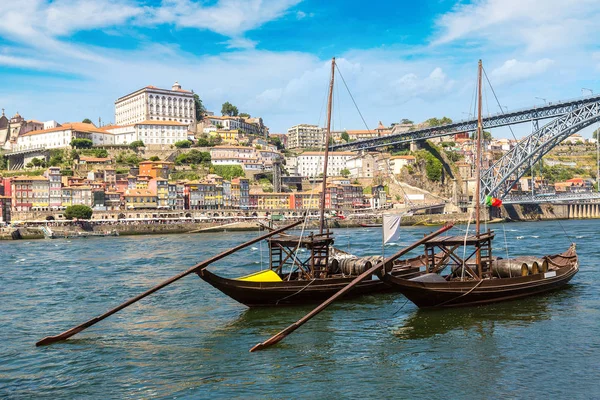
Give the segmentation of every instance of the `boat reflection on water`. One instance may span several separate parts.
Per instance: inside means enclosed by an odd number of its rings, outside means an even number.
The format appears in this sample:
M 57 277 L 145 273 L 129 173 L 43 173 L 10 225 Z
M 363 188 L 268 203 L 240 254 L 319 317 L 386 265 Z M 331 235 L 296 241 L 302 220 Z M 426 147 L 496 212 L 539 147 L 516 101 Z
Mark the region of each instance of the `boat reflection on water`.
M 399 338 L 411 340 L 425 339 L 455 331 L 473 331 L 478 333 L 483 337 L 493 334 L 495 329 L 499 327 L 511 327 L 526 326 L 539 321 L 549 320 L 555 310 L 548 305 L 557 303 L 557 298 L 563 297 L 563 301 L 577 294 L 575 288 L 569 286 L 551 294 L 535 296 L 520 300 L 510 301 L 483 306 L 446 309 L 417 309 L 413 312 L 406 315 L 401 326 L 394 328 L 392 333 Z

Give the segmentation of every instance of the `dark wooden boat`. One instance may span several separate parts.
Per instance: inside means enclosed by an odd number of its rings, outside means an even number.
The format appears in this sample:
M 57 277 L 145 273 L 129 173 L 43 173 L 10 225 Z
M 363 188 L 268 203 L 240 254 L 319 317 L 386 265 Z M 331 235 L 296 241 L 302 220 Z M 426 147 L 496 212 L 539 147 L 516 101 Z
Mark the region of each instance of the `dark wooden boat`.
M 398 290 L 419 307 L 424 308 L 475 305 L 520 298 L 553 290 L 564 286 L 580 270 L 574 242 L 565 253 L 547 256 L 518 258 L 506 260 L 492 257 L 492 240 L 495 234 L 489 230 L 482 234 L 480 230 L 481 206 L 483 199 L 481 190 L 482 118 L 482 64 L 480 59 L 478 71 L 478 115 L 476 171 L 475 207 L 476 233 L 470 236 L 438 237 L 424 244 L 426 255 L 431 256 L 427 268 L 428 273 L 412 278 L 400 277 L 384 274 L 381 279 Z M 439 263 L 433 259 L 437 248 L 447 256 Z M 487 205 L 501 205 L 501 200 L 495 199 Z M 438 274 L 448 269 L 449 273 L 444 276 Z M 464 250 L 462 253 L 456 249 Z
M 330 231 L 325 228 L 325 205 L 327 182 L 327 168 L 329 147 L 325 144 L 322 186 L 320 197 L 320 224 L 319 233 L 300 237 L 283 234 L 269 239 L 270 264 L 268 270 L 235 279 L 226 278 L 204 269 L 197 273 L 203 280 L 237 301 L 250 307 L 311 304 L 320 302 L 328 298 L 346 286 L 359 275 L 373 266 L 375 257 L 358 258 L 333 248 L 334 240 Z M 391 291 L 390 287 L 371 274 L 370 279 L 366 279 L 347 293 L 349 297 L 380 292 Z M 408 277 L 420 273 L 419 268 L 425 265 L 425 257 L 418 257 L 403 263 L 399 262 L 389 266 L 391 275 L 400 275 Z M 330 143 L 331 131 L 331 112 L 335 65 L 335 57 L 331 66 L 326 134 L 324 143 Z M 381 226 L 381 224 L 368 224 L 372 226 Z
M 236 279 L 222 277 L 206 269 L 197 272 L 200 278 L 235 300 L 249 307 L 302 305 L 319 303 L 328 298 L 346 286 L 357 276 L 377 263 L 381 257 L 355 257 L 333 247 L 333 239 L 328 232 L 322 235 L 310 235 L 306 237 L 283 235 L 269 239 L 270 259 L 270 269 Z M 427 259 L 425 255 L 409 259 L 395 261 L 389 275 L 409 278 L 422 274 Z M 346 298 L 356 297 L 362 295 L 388 292 L 394 290 L 374 275 L 363 281 L 347 294 Z M 297 252 L 298 247 L 308 250 L 305 252 Z
M 483 264 L 481 276 L 478 276 L 476 264 L 465 260 L 466 269 L 463 276 L 461 265 L 463 261 L 452 251 L 451 263 L 444 265 L 429 263 L 428 272 L 415 277 L 404 277 L 387 274 L 382 276 L 382 280 L 404 295 L 420 308 L 434 308 L 478 305 L 521 298 L 554 290 L 566 285 L 579 269 L 579 264 L 574 243 L 564 253 L 536 258 L 547 261 L 547 269 L 541 268 L 530 272 L 531 268 L 523 267 L 523 258 L 504 260 L 490 257 Z M 433 246 L 443 246 L 447 249 L 464 242 L 465 237 L 450 237 L 432 241 L 425 246 L 429 249 Z M 466 239 L 469 245 L 483 245 L 485 241 L 491 240 L 490 232 L 479 239 L 472 236 Z M 445 276 L 435 273 L 450 266 L 451 272 Z M 503 276 L 507 271 L 512 272 L 517 276 Z M 530 265 L 537 261 L 529 256 Z M 510 266 L 503 271 L 498 266 Z

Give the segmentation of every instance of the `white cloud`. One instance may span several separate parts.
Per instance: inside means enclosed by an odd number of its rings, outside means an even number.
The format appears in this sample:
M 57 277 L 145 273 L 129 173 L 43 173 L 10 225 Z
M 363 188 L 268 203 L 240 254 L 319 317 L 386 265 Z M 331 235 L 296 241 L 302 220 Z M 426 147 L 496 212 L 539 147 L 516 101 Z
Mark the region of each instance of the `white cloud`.
M 538 52 L 569 47 L 574 41 L 582 44 L 595 42 L 596 22 L 600 12 L 600 3 L 595 0 L 572 0 L 566 3 L 562 0 L 480 0 L 470 4 L 457 4 L 451 12 L 441 15 L 436 22 L 438 33 L 433 42 L 434 46 L 454 42 L 460 39 L 477 40 L 502 46 L 521 46 L 530 52 Z
M 21 0 L 0 2 L 0 15 L 4 16 L 0 29 L 0 36 L 4 36 L 35 47 L 51 47 L 61 50 L 68 50 L 55 39 L 80 31 L 106 28 L 121 25 L 127 22 L 143 26 L 154 26 L 158 24 L 171 24 L 180 28 L 193 28 L 212 31 L 230 37 L 229 47 L 254 47 L 255 43 L 243 37 L 244 33 L 282 16 L 301 0 L 273 0 L 268 2 L 261 0 L 221 0 L 213 5 L 207 5 L 191 0 L 163 0 L 160 6 L 154 7 L 147 6 L 133 0 Z
M 449 91 L 455 83 L 452 80 L 448 80 L 447 76 L 440 67 L 436 67 L 428 76 L 421 78 L 415 73 L 406 74 L 392 83 L 393 88 L 397 91 L 398 96 L 408 99 L 414 97 L 425 98 L 436 97 Z
M 17 67 L 35 69 L 46 69 L 50 66 L 48 64 L 42 61 L 32 58 L 26 58 L 0 54 L 0 65 L 12 67 Z
M 258 42 L 246 38 L 240 37 L 235 37 L 230 39 L 225 42 L 224 43 L 228 49 L 251 49 L 255 48 L 258 43 Z
M 152 17 L 147 20 L 138 21 L 143 24 L 151 22 L 164 23 L 171 23 L 179 27 L 206 29 L 227 36 L 235 37 L 280 17 L 291 7 L 297 4 L 302 0 L 274 0 L 266 2 L 261 0 L 220 0 L 217 4 L 210 6 L 204 6 L 199 3 L 188 0 L 163 0 L 161 7 L 155 9 Z
M 524 80 L 543 73 L 547 71 L 554 63 L 554 60 L 546 58 L 531 62 L 525 62 L 512 59 L 506 61 L 499 67 L 494 69 L 490 74 L 494 82 L 499 84 L 506 83 L 510 83 Z

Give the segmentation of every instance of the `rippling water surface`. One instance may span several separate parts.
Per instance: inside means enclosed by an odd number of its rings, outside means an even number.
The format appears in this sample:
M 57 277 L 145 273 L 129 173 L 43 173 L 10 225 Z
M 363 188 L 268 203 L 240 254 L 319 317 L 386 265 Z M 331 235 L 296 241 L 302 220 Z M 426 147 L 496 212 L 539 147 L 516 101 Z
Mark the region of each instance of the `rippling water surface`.
M 582 268 L 566 289 L 528 299 L 481 307 L 436 311 L 420 311 L 399 294 L 374 296 L 336 303 L 277 346 L 266 351 L 250 354 L 248 349 L 303 316 L 311 307 L 248 310 L 193 275 L 185 278 L 62 343 L 36 349 L 34 343 L 42 337 L 58 333 L 98 315 L 206 258 L 255 236 L 257 232 L 0 242 L 1 265 L 0 284 L 0 398 L 364 398 L 368 397 L 395 398 L 592 398 L 600 396 L 600 301 L 598 272 L 600 221 L 559 221 L 505 224 L 509 255 L 559 253 L 570 244 L 560 224 L 577 244 Z M 267 266 L 266 246 L 257 244 L 210 267 L 227 276 L 241 275 Z M 382 234 L 378 228 L 336 230 L 336 245 L 359 254 L 379 254 Z M 403 228 L 403 238 L 386 248 L 386 255 L 435 228 Z M 503 227 L 496 224 L 495 254 L 506 255 Z

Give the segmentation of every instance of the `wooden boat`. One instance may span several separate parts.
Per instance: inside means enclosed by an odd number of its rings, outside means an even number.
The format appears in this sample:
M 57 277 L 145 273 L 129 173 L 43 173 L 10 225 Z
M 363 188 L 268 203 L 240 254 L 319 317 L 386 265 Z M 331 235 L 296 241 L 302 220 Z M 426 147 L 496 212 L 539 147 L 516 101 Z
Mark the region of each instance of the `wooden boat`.
M 481 113 L 481 87 L 482 65 L 479 60 L 478 86 L 479 94 L 479 110 L 478 115 L 475 205 L 476 233 L 470 236 L 438 237 L 424 244 L 426 256 L 436 254 L 436 249 L 441 250 L 447 257 L 439 263 L 432 258 L 428 260 L 427 273 L 411 278 L 393 276 L 385 273 L 381 279 L 396 289 L 421 308 L 475 305 L 520 298 L 556 289 L 565 285 L 580 270 L 574 242 L 564 253 L 539 257 L 516 258 L 507 260 L 492 257 L 492 240 L 495 236 L 491 230 L 480 234 L 480 210 L 482 199 L 480 188 L 480 172 L 482 124 Z M 456 251 L 470 246 L 475 250 L 462 253 Z M 449 269 L 450 272 L 443 276 L 438 274 Z M 460 254 L 470 255 L 461 259 Z M 492 199 L 497 201 L 501 204 L 500 199 Z
M 453 263 L 440 266 L 432 262 L 427 269 L 428 273 L 423 273 L 415 277 L 404 277 L 387 274 L 382 276 L 382 280 L 400 292 L 420 308 L 449 307 L 484 304 L 506 300 L 516 299 L 550 291 L 561 287 L 568 283 L 579 270 L 579 264 L 576 252 L 576 247 L 573 243 L 564 253 L 537 258 L 548 262 L 548 267 L 546 271 L 540 269 L 535 274 L 521 268 L 523 264 L 519 258 L 509 260 L 495 259 L 483 261 L 482 276 L 477 276 L 477 265 L 466 260 L 464 277 L 461 268 L 463 263 L 459 256 L 452 252 Z M 465 236 L 434 239 L 426 244 L 426 252 L 434 246 L 440 246 L 448 250 L 465 243 Z M 487 241 L 492 239 L 490 233 L 478 238 L 474 236 L 466 238 L 467 244 L 474 246 L 485 246 Z M 502 276 L 499 269 L 494 267 L 501 263 L 511 265 L 514 276 Z M 450 266 L 450 273 L 444 276 L 435 272 Z
M 235 300 L 250 307 L 269 306 L 300 305 L 320 302 L 341 290 L 359 275 L 377 263 L 377 257 L 356 257 L 333 248 L 334 240 L 330 231 L 325 229 L 325 197 L 327 185 L 327 172 L 328 146 L 325 147 L 322 188 L 320 196 L 320 224 L 319 233 L 300 237 L 284 234 L 268 239 L 270 259 L 269 269 L 235 279 L 225 278 L 205 269 L 197 272 L 200 278 Z M 404 262 L 397 262 L 390 266 L 390 275 L 410 277 L 420 273 L 419 268 L 425 266 L 425 257 L 421 256 Z M 348 293 L 348 297 L 390 291 L 390 287 L 371 274 L 370 279 L 365 279 Z M 333 58 L 329 94 L 325 143 L 329 143 L 331 124 L 331 109 L 335 63 Z M 380 224 L 369 224 L 369 226 L 383 226 Z
M 478 117 L 477 142 L 475 206 L 476 228 L 474 235 L 456 236 L 439 236 L 454 225 L 447 225 L 411 245 L 400 253 L 396 253 L 393 257 L 400 257 L 406 251 L 411 251 L 418 246 L 425 245 L 426 269 L 412 277 L 395 276 L 387 268 L 388 259 L 377 263 L 359 275 L 337 293 L 329 298 L 303 317 L 263 342 L 258 343 L 249 350 L 252 352 L 265 349 L 280 342 L 326 308 L 337 299 L 361 284 L 371 274 L 379 272 L 382 281 L 399 291 L 420 308 L 463 306 L 485 304 L 505 300 L 522 298 L 560 288 L 569 282 L 579 269 L 579 263 L 574 242 L 564 253 L 540 257 L 519 257 L 505 260 L 492 256 L 492 241 L 495 235 L 491 230 L 481 233 L 480 224 L 482 198 L 480 188 L 481 175 L 482 99 L 481 87 L 482 73 L 482 65 L 480 60 L 478 75 Z M 486 198 L 486 204 L 493 206 L 501 206 L 501 199 Z M 384 230 L 393 228 L 394 220 L 389 226 L 384 220 Z
M 237 278 L 222 277 L 206 269 L 197 272 L 198 276 L 214 287 L 235 300 L 249 307 L 302 305 L 318 303 L 330 297 L 351 282 L 354 278 L 380 261 L 382 256 L 366 257 L 356 257 L 333 247 L 333 239 L 329 231 L 321 235 L 309 235 L 305 237 L 292 236 L 284 234 L 268 239 L 270 259 L 268 269 Z M 398 260 L 389 266 L 391 276 L 410 278 L 420 275 L 426 266 L 428 257 L 423 255 L 405 260 Z M 394 290 L 380 279 L 381 274 L 374 274 L 369 279 L 365 279 L 348 293 L 347 298 L 368 294 L 388 292 Z M 438 263 L 443 254 L 436 254 L 434 258 Z
M 233 299 L 249 307 L 306 305 L 320 303 L 333 295 L 346 286 L 354 279 L 357 275 L 332 274 L 322 278 L 306 279 L 298 279 L 298 274 L 278 274 L 270 270 L 235 279 L 221 277 L 205 269 L 198 272 L 199 276 L 208 283 Z M 388 292 L 394 290 L 374 275 L 371 279 L 365 280 L 354 287 L 344 298 L 350 298 L 365 295 Z M 404 277 L 408 278 L 422 274 L 421 269 L 424 265 L 424 255 L 402 262 L 396 263 L 389 276 Z
M 359 223 L 360 226 L 363 227 L 367 228 L 372 227 L 382 227 L 382 224 L 380 223 Z

